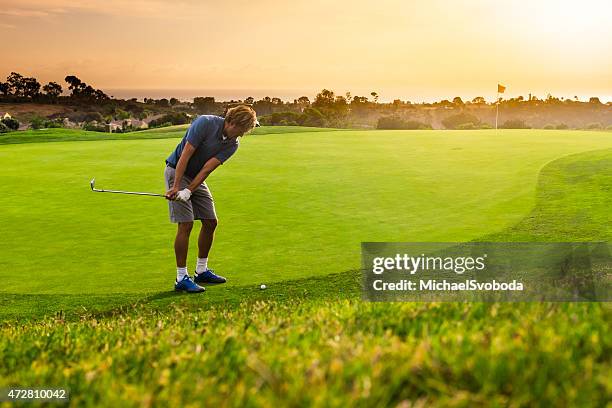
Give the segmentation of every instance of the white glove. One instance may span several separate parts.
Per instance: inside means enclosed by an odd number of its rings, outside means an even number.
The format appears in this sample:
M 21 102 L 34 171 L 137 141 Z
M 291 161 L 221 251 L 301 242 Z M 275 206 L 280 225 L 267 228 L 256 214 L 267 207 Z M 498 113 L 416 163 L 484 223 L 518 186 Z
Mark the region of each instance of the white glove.
M 185 188 L 177 193 L 176 198 L 177 201 L 181 201 L 186 202 L 190 199 L 192 192 L 187 188 Z

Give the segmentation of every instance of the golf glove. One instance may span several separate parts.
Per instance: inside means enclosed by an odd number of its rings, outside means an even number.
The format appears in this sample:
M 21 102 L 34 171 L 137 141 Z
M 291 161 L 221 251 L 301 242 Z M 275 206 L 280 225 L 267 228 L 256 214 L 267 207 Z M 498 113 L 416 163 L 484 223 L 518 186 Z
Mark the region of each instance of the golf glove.
M 187 188 L 185 188 L 177 193 L 176 200 L 186 202 L 190 199 L 192 192 Z

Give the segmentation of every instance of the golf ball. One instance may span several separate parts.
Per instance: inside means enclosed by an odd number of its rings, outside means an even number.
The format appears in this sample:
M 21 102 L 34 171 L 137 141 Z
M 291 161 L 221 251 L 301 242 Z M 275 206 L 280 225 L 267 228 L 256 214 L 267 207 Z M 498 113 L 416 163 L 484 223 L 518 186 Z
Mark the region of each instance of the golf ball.
M 266 285 L 265 284 L 261 284 L 260 287 L 261 291 L 262 290 L 266 289 Z

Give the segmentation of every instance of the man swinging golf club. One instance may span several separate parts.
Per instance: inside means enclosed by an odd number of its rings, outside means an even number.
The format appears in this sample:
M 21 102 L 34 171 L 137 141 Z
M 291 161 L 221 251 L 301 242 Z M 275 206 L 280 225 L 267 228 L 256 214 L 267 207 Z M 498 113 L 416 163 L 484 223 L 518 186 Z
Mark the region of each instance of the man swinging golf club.
M 193 293 L 206 290 L 197 283 L 224 283 L 227 279 L 217 275 L 208 268 L 208 257 L 217 224 L 217 218 L 213 198 L 204 180 L 218 167 L 229 159 L 236 151 L 239 145 L 238 138 L 251 131 L 258 124 L 255 111 L 247 105 L 239 105 L 228 110 L 224 118 L 219 116 L 205 115 L 198 117 L 191 125 L 183 138 L 174 151 L 166 160 L 166 166 L 164 174 L 167 191 L 165 196 L 169 201 L 170 222 L 179 223 L 174 246 L 177 269 L 175 290 Z M 198 255 L 196 268 L 193 281 L 189 275 L 186 264 L 190 234 L 195 220 L 200 220 L 202 224 L 198 241 Z

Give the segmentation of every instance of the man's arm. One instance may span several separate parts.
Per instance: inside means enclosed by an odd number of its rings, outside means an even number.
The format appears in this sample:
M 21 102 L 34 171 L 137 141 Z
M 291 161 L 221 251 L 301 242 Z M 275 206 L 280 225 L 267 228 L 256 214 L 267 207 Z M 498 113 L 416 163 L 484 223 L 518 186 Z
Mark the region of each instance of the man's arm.
M 207 161 L 200 171 L 192 181 L 190 185 L 187 187 L 191 192 L 198 188 L 198 186 L 222 163 L 218 158 L 213 157 Z
M 166 193 L 166 197 L 171 200 L 175 199 L 180 187 L 180 182 L 185 172 L 189 160 L 192 156 L 196 149 L 190 142 L 186 142 L 176 167 L 175 172 L 175 177 L 171 189 Z

